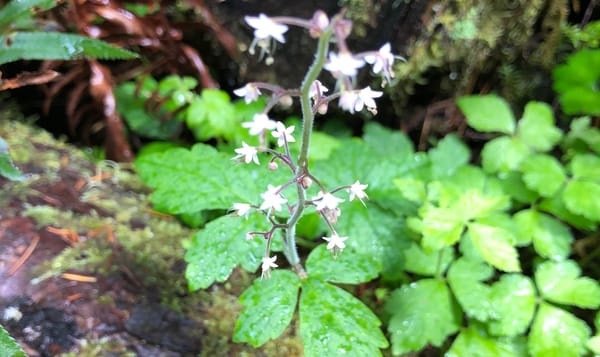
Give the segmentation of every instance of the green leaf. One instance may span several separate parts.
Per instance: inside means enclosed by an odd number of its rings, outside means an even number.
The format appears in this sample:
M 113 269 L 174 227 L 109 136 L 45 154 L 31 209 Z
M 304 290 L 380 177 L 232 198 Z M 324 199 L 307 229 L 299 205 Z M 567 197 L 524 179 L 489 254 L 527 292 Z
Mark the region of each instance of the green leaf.
M 339 139 L 324 133 L 316 131 L 313 131 L 311 139 L 311 148 L 309 152 L 309 156 L 310 160 L 323 160 L 328 159 L 332 152 L 338 148 L 342 145 Z
M 299 304 L 300 332 L 306 357 L 327 356 L 381 356 L 380 348 L 388 347 L 388 343 L 380 328 L 381 323 L 371 310 L 360 301 L 344 290 L 316 279 L 308 278 L 302 282 L 302 291 Z
M 403 354 L 420 350 L 429 344 L 440 347 L 448 336 L 458 331 L 461 323 L 461 316 L 460 311 L 453 301 L 448 288 L 443 281 L 432 279 L 423 279 L 400 288 L 393 292 L 385 308 L 387 312 L 391 314 L 388 329 L 391 336 L 392 350 L 394 355 Z
M 454 254 L 452 248 L 446 248 L 442 250 L 426 252 L 415 242 L 410 242 L 409 248 L 404 251 L 405 262 L 404 263 L 404 269 L 409 272 L 427 276 L 432 276 L 442 274 L 454 259 Z
M 581 152 L 586 152 L 591 149 L 593 151 L 597 154 L 600 154 L 600 129 L 592 126 L 590 117 L 582 117 L 573 120 L 570 125 L 570 129 L 562 145 L 564 151 L 573 150 Z
M 0 64 L 11 62 L 18 60 L 71 60 L 85 57 L 103 59 L 130 59 L 139 57 L 134 53 L 114 46 L 102 41 L 73 34 L 49 32 L 14 32 L 8 35 L 0 36 Z
M 437 251 L 454 244 L 460 240 L 464 227 L 462 212 L 449 208 L 440 208 L 429 205 L 425 205 L 420 209 L 419 214 L 422 218 L 422 228 L 421 232 L 423 236 L 421 244 L 426 251 Z
M 520 139 L 507 136 L 502 136 L 486 143 L 482 151 L 482 166 L 485 171 L 489 173 L 493 173 L 500 172 L 505 173 L 517 169 L 522 161 L 530 154 L 530 150 Z
M 537 192 L 542 196 L 546 197 L 553 196 L 562 186 L 567 178 L 563 167 L 558 160 L 551 156 L 543 154 L 536 154 L 528 157 L 521 162 L 520 169 L 523 174 L 523 179 L 527 187 Z
M 427 196 L 425 187 L 425 183 L 421 180 L 416 179 L 412 178 L 401 178 L 392 180 L 394 183 L 401 192 L 404 197 L 409 200 L 416 203 L 421 203 L 426 200 Z
M 534 315 L 536 306 L 536 293 L 535 288 L 532 282 L 528 277 L 518 274 L 503 274 L 498 282 L 493 285 L 489 296 L 491 309 L 490 318 L 488 322 L 488 327 L 491 334 L 505 336 L 518 336 L 526 331 Z
M 2 356 L 11 357 L 27 357 L 27 356 L 20 346 L 9 334 L 1 324 L 0 326 L 0 351 L 2 351 Z
M 347 284 L 357 284 L 371 280 L 378 276 L 381 269 L 381 262 L 371 255 L 367 255 L 353 249 L 346 249 L 334 259 L 332 253 L 326 248 L 326 244 L 321 244 L 312 250 L 306 262 L 306 269 L 310 276 L 326 281 Z
M 600 77 L 600 50 L 582 50 L 568 57 L 567 63 L 556 67 L 553 72 L 554 83 L 553 88 L 560 94 L 559 98 L 563 111 L 568 114 L 576 114 L 580 113 L 597 115 L 600 114 L 600 91 L 597 84 Z
M 25 179 L 25 177 L 22 173 L 13 163 L 8 150 L 8 145 L 4 139 L 0 136 L 0 175 L 10 180 L 17 181 L 21 181 Z
M 592 308 L 597 309 L 600 305 L 600 286 L 596 280 L 586 277 L 580 277 L 581 271 L 576 262 L 571 260 L 557 262 L 547 261 L 538 266 L 535 273 L 535 280 L 541 295 L 548 300 L 559 304 L 574 305 L 583 308 Z
M 513 246 L 516 240 L 512 232 L 502 228 L 476 223 L 469 223 L 469 235 L 473 244 L 484 260 L 498 269 L 507 272 L 520 272 L 520 267 L 517 250 Z
M 570 255 L 573 237 L 568 227 L 552 217 L 539 212 L 533 209 L 529 209 L 518 212 L 514 217 L 515 221 L 519 227 L 520 234 L 519 241 L 526 242 L 532 239 L 536 252 L 542 257 L 555 260 L 562 260 Z
M 390 130 L 375 122 L 367 122 L 364 128 L 364 133 L 363 138 L 365 143 L 380 156 L 387 156 L 401 158 L 410 158 L 414 153 L 414 148 L 413 143 L 403 132 L 396 130 Z
M 600 336 L 597 335 L 589 339 L 586 345 L 588 349 L 589 349 L 596 355 L 600 355 Z
M 24 18 L 31 18 L 36 12 L 48 10 L 54 7 L 58 4 L 55 0 L 21 0 L 19 1 L 10 1 L 4 4 L 0 11 L 0 33 L 5 33 L 7 29 L 5 28 Z M 37 8 L 37 11 L 33 10 Z
M 486 357 L 490 356 L 501 357 L 511 357 L 524 356 L 520 352 L 518 347 L 508 341 L 504 341 L 488 337 L 473 326 L 470 326 L 466 329 L 461 331 L 457 338 L 454 341 L 450 349 L 445 355 L 447 357 L 461 357 L 465 356 L 476 357 Z
M 532 204 L 539 198 L 538 194 L 528 188 L 523 181 L 521 173 L 514 171 L 503 174 L 498 178 L 504 192 L 509 195 L 515 200 L 524 203 Z
M 269 340 L 278 338 L 290 323 L 296 307 L 298 292 L 301 284 L 297 275 L 290 271 L 277 269 L 272 272 L 269 279 L 255 279 L 252 285 L 244 291 L 240 298 L 240 302 L 244 307 L 236 323 L 233 339 L 234 342 L 246 342 L 257 348 Z
M 495 95 L 485 95 L 481 96 L 467 96 L 457 99 L 457 105 L 465 115 L 469 125 L 476 130 L 483 132 L 498 132 L 508 134 L 512 134 L 515 129 L 515 119 L 511 109 L 505 100 Z
M 480 321 L 488 321 L 492 309 L 490 298 L 491 288 L 482 282 L 490 279 L 494 273 L 494 269 L 487 264 L 473 261 L 463 257 L 457 260 L 453 263 L 448 271 L 448 282 L 454 294 L 467 316 L 475 318 Z
M 600 184 L 584 181 L 576 180 L 572 180 L 568 182 L 566 187 L 562 193 L 562 197 L 566 207 L 570 211 L 589 219 L 597 222 L 600 221 L 600 200 L 596 199 L 589 199 L 593 197 L 600 197 Z
M 202 141 L 210 139 L 223 137 L 227 140 L 232 140 L 237 129 L 240 123 L 236 115 L 235 109 L 227 93 L 223 91 L 215 89 L 204 89 L 200 97 L 196 97 L 188 108 L 187 111 L 186 121 L 189 127 L 193 132 L 196 139 Z
M 600 182 L 600 157 L 590 154 L 580 154 L 575 156 L 574 156 L 570 164 L 570 167 L 572 171 L 574 178 L 578 179 L 595 181 L 596 183 Z
M 529 335 L 529 351 L 532 357 L 576 357 L 584 355 L 585 351 L 585 345 L 590 335 L 590 330 L 586 323 L 580 320 L 571 314 L 563 310 L 546 303 L 541 303 Z
M 574 213 L 567 209 L 564 197 L 564 191 L 563 194 L 544 199 L 538 204 L 539 209 L 552 214 L 575 228 L 582 230 L 593 231 L 596 229 L 597 223 L 580 215 Z
M 548 104 L 541 102 L 529 102 L 525 108 L 523 116 L 519 122 L 517 135 L 527 145 L 537 151 L 546 152 L 550 150 L 559 142 L 562 137 L 562 131 L 555 126 L 552 108 Z
M 216 281 L 223 282 L 229 277 L 234 267 L 241 264 L 243 268 L 249 271 L 255 270 L 258 266 L 264 253 L 264 243 L 257 239 L 250 241 L 245 240 L 246 233 L 252 231 L 265 231 L 266 223 L 264 217 L 257 215 L 253 215 L 246 219 L 239 217 L 223 216 L 209 223 L 195 235 L 185 255 L 185 260 L 188 264 L 186 270 L 186 275 L 190 291 L 207 288 Z
M 435 148 L 429 150 L 429 156 L 432 164 L 431 169 L 433 179 L 445 177 L 452 175 L 460 166 L 467 164 L 470 158 L 470 153 L 468 148 L 456 135 L 452 134 L 444 137 Z

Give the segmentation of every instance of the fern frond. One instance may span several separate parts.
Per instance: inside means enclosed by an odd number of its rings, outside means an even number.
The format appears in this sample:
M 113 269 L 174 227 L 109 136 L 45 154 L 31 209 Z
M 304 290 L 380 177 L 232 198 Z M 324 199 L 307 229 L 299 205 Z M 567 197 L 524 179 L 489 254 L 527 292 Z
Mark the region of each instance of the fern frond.
M 7 27 L 25 18 L 31 18 L 35 14 L 35 10 L 44 11 L 52 8 L 58 5 L 58 1 L 54 0 L 13 0 L 0 9 L 0 33 L 3 33 Z
M 102 59 L 130 59 L 138 57 L 135 53 L 114 46 L 102 41 L 85 37 L 79 35 L 54 32 L 16 32 L 9 35 L 0 36 L 0 65 L 5 63 L 23 59 L 38 60 L 54 59 L 59 60 L 70 60 L 88 57 Z

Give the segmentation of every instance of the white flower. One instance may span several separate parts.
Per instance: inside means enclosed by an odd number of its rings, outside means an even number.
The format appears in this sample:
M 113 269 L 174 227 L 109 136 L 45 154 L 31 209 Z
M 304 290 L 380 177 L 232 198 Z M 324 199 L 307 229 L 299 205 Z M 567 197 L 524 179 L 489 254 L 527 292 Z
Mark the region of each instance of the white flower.
M 278 139 L 278 146 L 281 147 L 285 144 L 286 140 L 289 144 L 291 142 L 295 142 L 295 138 L 291 135 L 295 129 L 295 126 L 291 126 L 287 128 L 286 128 L 284 124 L 280 122 L 276 122 L 276 130 L 272 132 L 272 136 Z
M 270 277 L 270 272 L 271 268 L 277 268 L 278 266 L 275 262 L 277 258 L 276 254 L 275 256 L 271 257 L 264 257 L 263 256 L 261 269 L 262 271 L 261 277 L 268 278 Z
M 272 130 L 276 128 L 277 121 L 271 120 L 265 113 L 262 113 L 253 115 L 253 122 L 245 122 L 241 124 L 245 128 L 249 128 L 250 135 L 260 135 L 263 131 L 268 130 Z
M 395 76 L 392 70 L 392 66 L 396 57 L 391 53 L 391 48 L 390 43 L 386 43 L 376 52 L 374 54 L 365 56 L 365 61 L 372 65 L 372 69 L 375 74 L 382 72 L 384 76 L 388 82 Z
M 331 52 L 329 55 L 329 62 L 325 64 L 324 68 L 332 73 L 335 78 L 338 78 L 340 74 L 347 76 L 352 77 L 356 76 L 358 69 L 362 67 L 365 63 L 363 60 L 354 58 L 351 53 L 345 52 L 338 54 Z
M 244 162 L 247 164 L 251 162 L 252 161 L 256 163 L 257 164 L 259 164 L 259 162 L 257 154 L 258 152 L 256 148 L 248 145 L 244 142 L 242 142 L 243 147 L 235 149 L 235 152 L 239 155 L 237 155 L 232 159 L 239 159 L 243 157 L 244 157 Z
M 233 91 L 236 95 L 240 97 L 244 97 L 246 104 L 248 104 L 258 99 L 259 95 L 261 95 L 259 88 L 252 84 L 248 83 L 243 87 L 236 89 Z
M 339 203 L 345 201 L 336 197 L 329 192 L 325 193 L 322 190 L 317 196 L 313 197 L 312 201 L 316 201 L 316 210 L 321 211 L 325 209 L 332 210 L 336 209 Z
M 355 105 L 358 100 L 358 96 L 355 91 L 343 91 L 340 96 L 339 101 L 339 107 L 344 110 L 348 111 L 353 114 L 354 114 L 355 109 Z
M 336 255 L 343 250 L 346 246 L 344 242 L 344 241 L 348 239 L 348 237 L 341 237 L 339 236 L 335 233 L 333 233 L 331 237 L 325 237 L 321 238 L 328 242 L 327 247 L 327 249 L 331 251 Z
M 364 190 L 368 187 L 368 184 L 362 184 L 357 180 L 355 183 L 350 186 L 349 191 L 350 195 L 349 196 L 349 201 L 353 201 L 356 197 L 357 198 L 365 205 L 363 199 L 368 197 Z
M 323 95 L 323 93 L 328 92 L 328 88 L 325 87 L 319 80 L 315 80 L 311 85 L 309 91 L 309 97 L 316 101 L 317 96 L 318 97 L 324 96 Z
M 268 190 L 260 195 L 264 200 L 260 207 L 261 210 L 269 210 L 274 209 L 279 212 L 283 207 L 280 205 L 287 203 L 287 199 L 284 198 L 278 191 L 282 188 L 279 186 L 275 187 L 271 185 L 268 185 Z
M 238 216 L 244 216 L 248 219 L 248 215 L 252 207 L 250 204 L 242 203 L 234 203 L 233 208 L 235 210 L 235 214 Z
M 248 241 L 252 241 L 254 238 L 254 234 L 250 232 L 246 233 L 245 239 Z
M 375 102 L 372 98 L 377 98 L 382 96 L 384 92 L 378 91 L 374 91 L 368 86 L 358 92 L 358 97 L 353 108 L 357 111 L 361 111 L 365 106 L 371 113 L 376 114 L 377 112 L 377 107 Z
M 254 33 L 254 37 L 259 40 L 266 40 L 270 38 L 274 38 L 281 43 L 285 43 L 285 39 L 283 35 L 289 28 L 285 25 L 276 23 L 266 15 L 261 13 L 258 17 L 245 16 L 245 20 L 251 27 L 255 29 Z

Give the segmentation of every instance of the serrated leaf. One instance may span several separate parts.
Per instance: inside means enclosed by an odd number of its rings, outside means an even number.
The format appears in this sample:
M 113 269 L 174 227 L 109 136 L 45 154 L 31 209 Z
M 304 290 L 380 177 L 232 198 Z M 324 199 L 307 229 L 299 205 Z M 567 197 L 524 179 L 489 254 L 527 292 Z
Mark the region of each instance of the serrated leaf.
M 446 248 L 439 251 L 435 251 L 425 252 L 416 242 L 410 242 L 409 248 L 404 251 L 405 262 L 404 263 L 404 270 L 421 275 L 430 276 L 438 275 L 443 273 L 454 259 L 454 254 L 452 248 Z
M 35 13 L 35 12 L 48 10 L 56 6 L 57 2 L 54 0 L 22 0 L 18 1 L 10 1 L 4 4 L 0 11 L 0 33 L 5 33 L 5 27 L 17 22 L 23 18 L 31 18 Z
M 600 182 L 600 157 L 590 154 L 579 154 L 574 156 L 570 164 L 570 167 L 573 174 L 574 178 L 578 179 L 587 180 L 591 180 L 596 182 Z
M 400 157 L 399 158 L 412 156 L 414 149 L 413 143 L 405 134 L 400 131 L 393 131 L 385 128 L 381 125 L 375 122 L 369 122 L 365 125 L 363 138 L 365 143 L 380 156 Z
M 549 213 L 559 218 L 563 221 L 576 228 L 582 230 L 592 231 L 596 229 L 597 224 L 594 221 L 574 213 L 567 209 L 564 197 L 564 191 L 563 194 L 544 199 L 538 204 L 539 209 Z
M 139 57 L 134 53 L 114 46 L 102 41 L 74 34 L 50 32 L 14 32 L 8 35 L 0 36 L 0 64 L 26 59 L 27 60 L 71 60 L 85 57 L 103 59 L 131 59 Z
M 495 95 L 486 95 L 482 96 L 467 96 L 456 99 L 457 105 L 465 115 L 468 123 L 472 128 L 482 132 L 498 132 L 508 134 L 512 134 L 515 129 L 515 118 L 507 102 L 502 98 Z
M 598 128 L 591 126 L 591 117 L 581 117 L 573 120 L 570 125 L 570 129 L 566 137 L 563 141 L 562 145 L 564 152 L 570 149 L 582 152 L 586 152 L 590 149 L 600 155 L 600 131 Z
M 0 326 L 0 351 L 2 351 L 2 356 L 11 357 L 25 357 L 27 356 L 20 346 L 9 334 L 1 324 Z
M 493 173 L 500 172 L 505 173 L 517 169 L 521 162 L 530 154 L 530 150 L 520 139 L 507 136 L 502 136 L 486 143 L 484 146 L 481 154 L 482 158 L 482 166 L 485 171 L 489 173 Z
M 591 198 L 600 197 L 600 184 L 592 182 L 577 180 L 572 180 L 567 183 L 562 195 L 565 205 L 568 210 L 584 217 L 597 222 L 600 221 L 600 200 Z
M 237 130 L 240 123 L 236 115 L 235 109 L 227 93 L 223 91 L 215 89 L 204 89 L 200 97 L 196 97 L 187 109 L 186 122 L 193 132 L 196 139 L 201 141 L 213 138 L 224 138 L 227 140 L 232 140 Z
M 470 158 L 470 152 L 467 146 L 455 135 L 451 134 L 446 136 L 439 142 L 437 146 L 428 152 L 431 162 L 431 166 L 432 178 L 435 179 L 450 176 L 461 166 L 467 164 Z
M 300 333 L 304 349 L 304 355 L 308 357 L 337 356 L 341 355 L 358 357 L 365 356 L 381 356 L 380 348 L 388 347 L 388 343 L 380 328 L 381 323 L 371 310 L 360 301 L 344 290 L 316 279 L 308 278 L 302 282 L 302 290 L 299 307 Z
M 564 261 L 554 262 L 550 261 L 540 264 L 535 271 L 535 280 L 541 295 L 546 299 L 556 303 L 577 306 L 583 308 L 598 308 L 600 305 L 600 284 L 593 279 L 586 277 L 580 277 L 581 270 L 575 261 L 568 260 Z
M 573 237 L 568 227 L 552 217 L 539 212 L 533 209 L 526 209 L 515 214 L 514 219 L 519 228 L 519 242 L 525 243 L 533 240 L 534 247 L 537 253 L 542 257 L 555 260 L 560 260 L 564 259 L 570 254 Z
M 381 262 L 371 255 L 364 254 L 360 251 L 352 249 L 345 249 L 334 259 L 332 253 L 327 249 L 326 244 L 322 244 L 311 251 L 306 262 L 306 268 L 309 276 L 313 277 L 326 281 L 345 284 L 357 284 L 371 280 L 378 276 L 381 269 Z
M 500 277 L 500 280 L 493 285 L 490 292 L 490 319 L 488 322 L 488 327 L 491 334 L 505 336 L 517 336 L 525 332 L 533 318 L 536 306 L 536 293 L 535 288 L 532 282 L 528 277 L 517 274 L 505 274 Z
M 521 162 L 520 170 L 523 174 L 523 179 L 527 187 L 537 192 L 542 196 L 546 197 L 553 196 L 562 186 L 566 179 L 565 171 L 561 163 L 552 156 L 541 154 L 537 154 L 528 157 Z
M 516 240 L 512 232 L 501 228 L 475 223 L 469 223 L 469 235 L 473 244 L 484 260 L 498 269 L 507 272 L 520 272 L 520 267 L 517 250 L 513 246 Z
M 525 107 L 522 119 L 519 122 L 517 136 L 526 144 L 530 147 L 538 151 L 545 152 L 550 150 L 559 142 L 562 137 L 562 131 L 555 126 L 552 108 L 548 104 L 541 102 L 529 102 Z
M 476 189 L 471 189 L 462 193 L 458 200 L 453 204 L 452 209 L 463 213 L 463 221 L 467 221 L 475 218 L 488 216 L 494 212 L 499 212 L 509 207 L 508 197 L 501 195 L 486 195 L 482 192 Z
M 492 306 L 490 299 L 491 288 L 487 285 L 480 282 L 490 279 L 494 273 L 494 269 L 488 264 L 470 260 L 463 257 L 457 260 L 453 263 L 448 271 L 448 282 L 454 294 L 461 306 L 467 316 L 475 318 L 480 321 L 487 321 L 490 316 Z
M 416 179 L 412 178 L 401 178 L 393 180 L 393 181 L 404 197 L 409 200 L 416 203 L 421 203 L 425 200 L 427 196 L 425 187 L 425 183 L 421 180 Z
M 540 197 L 539 194 L 529 189 L 525 184 L 522 179 L 522 174 L 516 171 L 512 171 L 507 173 L 501 174 L 498 178 L 504 192 L 510 196 L 513 199 L 520 202 L 532 204 L 534 202 Z
M 486 357 L 490 356 L 501 357 L 517 357 L 524 356 L 517 345 L 508 341 L 492 338 L 481 333 L 478 329 L 473 326 L 470 326 L 461 332 L 454 341 L 450 349 L 445 355 L 447 357 L 461 357 L 465 356 L 478 357 Z
M 597 86 L 597 82 L 600 75 L 600 50 L 581 50 L 568 57 L 567 63 L 556 67 L 553 71 L 554 84 L 553 85 L 554 90 L 560 94 L 559 98 L 563 111 L 568 114 L 575 114 L 582 113 L 600 115 L 600 92 Z
M 394 291 L 384 309 L 391 315 L 388 328 L 391 338 L 393 355 L 397 355 L 420 350 L 429 344 L 436 346 L 441 346 L 448 336 L 458 331 L 461 323 L 461 316 L 460 311 L 453 301 L 447 286 L 443 281 L 434 279 L 423 279 L 400 288 Z
M 264 231 L 266 223 L 264 217 L 257 215 L 252 215 L 247 219 L 240 217 L 224 216 L 210 222 L 194 236 L 185 254 L 185 260 L 188 264 L 185 273 L 191 291 L 210 287 L 215 281 L 222 282 L 228 279 L 233 269 L 238 265 L 249 271 L 255 270 L 258 266 L 264 253 L 264 243 L 257 239 L 250 241 L 245 239 L 246 233 L 253 231 Z
M 421 208 L 419 213 L 422 218 L 422 228 L 421 232 L 423 236 L 421 244 L 426 251 L 436 251 L 452 245 L 459 241 L 464 229 L 462 213 L 450 208 L 442 208 L 426 205 Z
M 290 271 L 277 269 L 272 272 L 269 279 L 255 279 L 253 283 L 240 297 L 240 302 L 244 307 L 236 323 L 233 339 L 234 342 L 246 342 L 258 348 L 269 340 L 278 338 L 290 323 L 296 308 L 298 293 L 301 284 L 297 275 Z
M 571 314 L 563 310 L 546 303 L 541 303 L 529 335 L 529 351 L 532 357 L 575 357 L 584 355 L 585 349 L 585 345 L 590 335 L 590 330 L 586 323 L 580 320 Z

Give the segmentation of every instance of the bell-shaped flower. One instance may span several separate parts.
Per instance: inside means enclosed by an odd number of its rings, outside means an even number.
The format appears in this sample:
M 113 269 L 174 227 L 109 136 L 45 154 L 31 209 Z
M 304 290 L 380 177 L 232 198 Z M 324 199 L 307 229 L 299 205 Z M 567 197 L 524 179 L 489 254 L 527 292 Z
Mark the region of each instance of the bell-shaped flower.
M 272 130 L 276 128 L 276 121 L 270 119 L 267 115 L 263 113 L 253 115 L 253 121 L 247 122 L 242 123 L 242 127 L 250 129 L 249 130 L 250 135 L 260 135 L 263 131 L 268 130 Z
M 276 130 L 272 131 L 272 136 L 276 138 L 277 138 L 278 142 L 277 141 L 278 147 L 282 147 L 285 143 L 287 141 L 288 143 L 293 142 L 295 142 L 295 138 L 291 135 L 295 129 L 295 126 L 291 126 L 286 128 L 284 124 L 280 122 L 276 122 Z
M 251 162 L 252 161 L 256 163 L 257 164 L 259 164 L 259 162 L 257 154 L 258 152 L 256 148 L 248 145 L 244 142 L 242 142 L 242 148 L 238 148 L 234 151 L 239 155 L 236 155 L 233 159 L 237 160 L 242 158 L 243 156 L 243 161 L 247 164 Z
M 322 96 L 326 92 L 328 92 L 328 88 L 323 85 L 319 80 L 315 80 L 311 85 L 309 89 L 309 97 L 313 99 L 313 101 Z
M 250 83 L 248 83 L 243 87 L 236 89 L 233 91 L 236 95 L 240 97 L 244 97 L 246 104 L 248 104 L 258 99 L 258 98 L 261 94 L 260 89 L 254 85 Z

